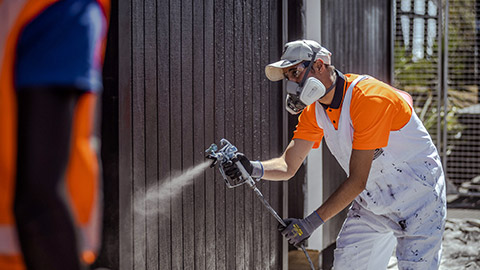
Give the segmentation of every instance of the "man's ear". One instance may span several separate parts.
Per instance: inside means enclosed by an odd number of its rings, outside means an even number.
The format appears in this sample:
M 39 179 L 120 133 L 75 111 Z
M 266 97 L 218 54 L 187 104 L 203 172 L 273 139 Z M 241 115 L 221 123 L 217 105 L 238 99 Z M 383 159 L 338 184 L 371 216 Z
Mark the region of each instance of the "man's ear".
M 315 71 L 322 72 L 322 70 L 324 67 L 323 61 L 321 59 L 317 59 L 314 63 L 313 68 Z

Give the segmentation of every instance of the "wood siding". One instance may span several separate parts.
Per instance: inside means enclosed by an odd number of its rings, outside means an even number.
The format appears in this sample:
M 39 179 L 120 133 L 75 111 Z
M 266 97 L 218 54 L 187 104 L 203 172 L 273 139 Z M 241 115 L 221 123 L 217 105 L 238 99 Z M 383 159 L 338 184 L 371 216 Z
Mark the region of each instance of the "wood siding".
M 391 42 L 392 38 L 391 31 L 391 9 L 392 1 L 378 0 L 323 0 L 321 3 L 322 12 L 321 16 L 322 38 L 322 45 L 329 49 L 332 53 L 332 63 L 336 68 L 345 73 L 367 74 L 386 82 L 390 82 L 391 66 Z
M 193 180 L 193 184 L 183 188 L 181 196 L 171 196 L 167 203 L 157 207 L 167 208 L 165 215 L 143 216 L 132 210 L 134 200 L 143 198 L 149 188 L 162 186 L 174 173 L 187 169 L 204 161 L 204 149 L 226 137 L 251 159 L 267 159 L 281 154 L 282 115 L 282 101 L 281 84 L 268 82 L 264 74 L 264 67 L 273 59 L 277 59 L 281 53 L 280 3 L 276 1 L 247 0 L 243 1 L 225 0 L 183 1 L 121 0 L 119 4 L 119 179 L 119 269 L 279 269 L 281 265 L 281 236 L 276 229 L 277 223 L 247 187 L 227 189 L 217 170 L 209 169 Z M 281 212 L 282 184 L 263 181 L 258 184 L 265 197 L 277 211 Z

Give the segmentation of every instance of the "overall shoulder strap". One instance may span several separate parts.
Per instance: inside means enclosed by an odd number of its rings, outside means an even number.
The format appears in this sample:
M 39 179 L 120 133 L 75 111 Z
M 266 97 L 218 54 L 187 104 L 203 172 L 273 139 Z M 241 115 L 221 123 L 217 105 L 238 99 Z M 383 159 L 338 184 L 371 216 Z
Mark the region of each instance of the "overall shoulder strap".
M 350 85 L 346 91 L 343 103 L 342 113 L 348 110 L 348 117 L 350 114 L 350 107 L 352 94 L 354 87 L 361 81 L 370 78 L 368 75 L 359 75 Z M 348 118 L 350 119 L 349 121 L 351 126 L 353 126 L 353 124 L 350 117 Z

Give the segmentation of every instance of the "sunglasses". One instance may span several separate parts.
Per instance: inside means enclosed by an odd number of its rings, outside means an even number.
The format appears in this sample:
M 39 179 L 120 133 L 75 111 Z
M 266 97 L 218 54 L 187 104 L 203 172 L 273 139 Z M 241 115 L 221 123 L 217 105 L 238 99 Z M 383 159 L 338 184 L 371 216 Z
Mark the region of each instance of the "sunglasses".
M 295 67 L 288 70 L 284 73 L 284 77 L 288 80 L 294 80 L 298 79 L 301 73 L 310 65 L 310 61 L 306 61 L 301 63 Z

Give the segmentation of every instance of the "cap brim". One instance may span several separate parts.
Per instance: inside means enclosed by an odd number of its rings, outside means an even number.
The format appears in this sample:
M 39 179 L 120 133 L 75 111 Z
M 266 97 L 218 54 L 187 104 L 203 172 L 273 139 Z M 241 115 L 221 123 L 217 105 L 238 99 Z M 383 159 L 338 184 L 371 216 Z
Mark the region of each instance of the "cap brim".
M 303 61 L 303 60 L 292 61 L 286 60 L 281 60 L 276 62 L 275 62 L 266 66 L 265 71 L 266 77 L 271 81 L 279 81 L 283 79 L 284 79 L 283 70 L 285 68 L 287 68 L 295 65 Z

